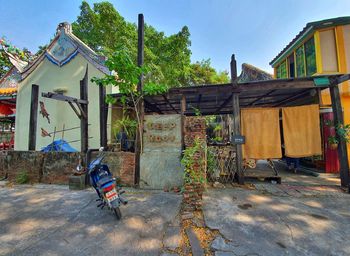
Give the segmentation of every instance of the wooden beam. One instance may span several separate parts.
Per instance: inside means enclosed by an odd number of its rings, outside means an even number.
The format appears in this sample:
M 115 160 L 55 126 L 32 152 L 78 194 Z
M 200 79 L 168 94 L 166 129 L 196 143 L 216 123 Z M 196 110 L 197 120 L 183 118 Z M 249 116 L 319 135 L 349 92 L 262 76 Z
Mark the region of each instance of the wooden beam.
M 106 109 L 106 88 L 101 83 L 99 86 L 99 109 L 100 135 L 100 146 L 106 148 L 107 146 L 107 128 Z
M 161 109 L 157 106 L 159 104 L 149 102 L 148 100 L 144 99 L 145 108 L 147 108 L 153 112 L 157 112 L 157 113 L 161 114 L 163 113 Z
M 138 112 L 139 112 L 140 120 L 138 126 L 139 126 L 139 130 L 136 134 L 135 145 L 135 180 L 134 180 L 136 185 L 139 185 L 140 179 L 140 160 L 142 151 L 143 130 L 144 108 L 144 101 L 140 100 L 137 106 Z M 139 14 L 138 17 L 138 46 L 137 63 L 139 67 L 142 67 L 144 62 L 144 18 L 143 14 Z M 141 74 L 139 78 L 139 82 L 137 88 L 139 92 L 142 92 L 143 86 L 143 74 Z M 141 132 L 142 134 L 140 134 L 140 130 Z
M 185 95 L 182 95 L 181 98 L 181 142 L 182 150 L 186 149 L 185 148 L 184 138 L 185 134 L 185 129 L 184 124 L 185 126 L 185 121 L 186 115 L 185 117 L 186 107 L 186 99 Z
M 36 150 L 36 144 L 37 126 L 38 106 L 39 86 L 32 83 L 31 98 L 30 114 L 29 131 L 28 150 Z
M 295 101 L 293 100 L 297 99 L 306 94 L 309 93 L 309 89 L 306 89 L 302 91 L 301 92 L 290 96 L 278 102 L 273 105 L 275 107 L 280 106 L 285 103 Z
M 230 68 L 231 72 L 231 83 L 235 86 L 237 86 L 236 79 L 237 81 L 237 66 L 235 58 L 235 56 L 233 53 L 231 56 Z
M 178 110 L 175 109 L 174 106 L 173 106 L 165 95 L 162 95 L 162 96 L 169 106 L 178 114 L 179 114 Z
M 82 153 L 86 153 L 88 149 L 88 142 L 89 138 L 88 133 L 88 105 L 87 103 L 85 104 L 79 103 L 76 105 L 80 108 L 81 112 L 81 141 L 81 151 Z M 88 63 L 87 65 L 85 74 L 83 78 L 80 82 L 80 102 L 88 102 Z
M 83 104 L 87 105 L 88 104 L 88 100 L 84 100 L 75 98 L 74 97 L 66 96 L 61 94 L 49 92 L 47 93 L 42 93 L 42 97 L 53 99 L 61 101 Z
M 202 101 L 202 94 L 200 94 L 198 95 L 197 104 L 197 108 L 200 109 L 201 99 Z
M 337 78 L 337 83 L 339 84 L 348 80 L 350 80 L 350 74 L 347 74 L 343 75 Z
M 240 113 L 239 98 L 239 94 L 235 93 L 232 98 L 233 100 L 232 105 L 233 103 L 233 135 L 241 135 L 240 124 Z M 237 173 L 236 173 L 239 185 L 240 184 L 244 184 L 243 162 L 242 147 L 242 145 L 238 144 L 236 146 L 236 163 Z
M 348 161 L 347 144 L 345 140 L 337 134 L 336 135 L 339 142 L 338 147 L 338 154 L 340 166 L 340 172 L 341 186 L 345 187 L 349 189 L 349 166 Z M 332 105 L 334 120 L 334 124 L 337 125 L 344 125 L 343 113 L 342 108 L 340 94 L 338 85 L 331 85 L 329 88 L 331 97 Z
M 70 102 L 68 102 L 71 107 L 79 119 L 81 119 L 81 115 L 72 102 L 68 101 Z
M 232 100 L 233 94 L 231 94 L 219 107 L 215 110 L 215 114 L 216 112 L 220 112 L 220 110 L 224 108 L 224 106 L 225 108 L 227 104 Z
M 251 106 L 255 104 L 257 102 L 266 97 L 270 95 L 277 90 L 271 90 L 271 91 L 261 96 L 260 96 L 250 103 L 247 105 Z

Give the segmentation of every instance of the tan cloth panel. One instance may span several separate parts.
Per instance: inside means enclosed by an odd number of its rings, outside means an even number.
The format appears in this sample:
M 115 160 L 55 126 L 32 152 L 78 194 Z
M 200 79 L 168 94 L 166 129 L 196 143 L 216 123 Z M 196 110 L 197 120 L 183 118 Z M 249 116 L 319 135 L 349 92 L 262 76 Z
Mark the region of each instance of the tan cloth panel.
M 320 128 L 319 105 L 308 105 L 306 106 L 290 107 L 282 108 L 283 131 L 285 148 L 285 155 L 289 157 L 305 157 L 322 154 L 321 141 Z
M 282 157 L 281 148 L 280 132 L 279 117 L 279 108 L 252 108 L 248 109 L 241 109 L 241 130 L 246 139 L 246 143 L 242 146 L 243 152 L 243 157 L 247 159 L 257 159 L 280 158 Z

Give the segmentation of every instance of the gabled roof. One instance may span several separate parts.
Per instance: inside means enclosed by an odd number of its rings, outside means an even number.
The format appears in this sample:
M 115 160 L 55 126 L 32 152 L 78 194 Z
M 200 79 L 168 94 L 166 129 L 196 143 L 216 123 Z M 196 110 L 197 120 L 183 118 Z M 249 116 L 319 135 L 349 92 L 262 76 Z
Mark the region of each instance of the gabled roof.
M 238 80 L 239 83 L 243 83 L 256 81 L 260 81 L 269 80 L 273 79 L 273 76 L 270 74 L 252 65 L 245 63 L 243 63 L 242 66 L 242 70 Z
M 289 55 L 290 53 L 294 48 L 296 46 L 309 36 L 313 34 L 316 30 L 329 27 L 340 25 L 350 24 L 350 16 L 344 16 L 346 17 L 341 17 L 312 22 L 306 24 L 306 25 L 296 36 L 270 63 L 268 63 L 272 66 L 276 65 L 281 59 L 283 59 Z
M 17 88 L 18 84 L 21 79 L 21 77 L 20 73 L 16 67 L 14 66 L 12 66 L 8 71 L 0 80 L 0 97 L 7 96 L 15 97 L 17 93 Z
M 109 70 L 104 65 L 105 58 L 99 55 L 95 52 L 72 33 L 71 25 L 67 22 L 63 22 L 58 25 L 57 32 L 55 38 L 51 42 L 45 51 L 39 56 L 31 63 L 27 66 L 23 72 L 21 72 L 22 80 L 24 79 L 46 58 L 56 65 L 60 67 L 68 63 L 72 59 L 79 53 L 85 58 L 100 71 L 106 74 L 109 74 Z

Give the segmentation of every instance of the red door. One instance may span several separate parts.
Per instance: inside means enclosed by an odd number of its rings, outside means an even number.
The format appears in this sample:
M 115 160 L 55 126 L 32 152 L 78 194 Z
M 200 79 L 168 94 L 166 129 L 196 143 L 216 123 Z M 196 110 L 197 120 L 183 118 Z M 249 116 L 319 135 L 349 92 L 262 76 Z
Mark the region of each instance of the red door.
M 331 112 L 327 113 L 323 113 L 323 127 L 324 139 L 325 159 L 325 171 L 328 173 L 339 173 L 340 167 L 339 162 L 338 153 L 337 149 L 331 149 L 328 144 L 328 137 L 330 136 L 334 136 L 335 134 L 335 129 L 333 125 L 329 125 L 329 122 L 333 123 L 333 114 L 334 113 Z

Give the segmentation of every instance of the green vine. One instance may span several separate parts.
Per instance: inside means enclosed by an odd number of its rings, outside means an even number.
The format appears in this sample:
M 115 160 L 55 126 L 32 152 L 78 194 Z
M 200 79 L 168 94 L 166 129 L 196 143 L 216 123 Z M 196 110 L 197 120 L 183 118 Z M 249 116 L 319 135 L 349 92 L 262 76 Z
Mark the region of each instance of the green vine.
M 204 166 L 206 161 L 204 155 L 206 148 L 205 149 L 205 144 L 201 142 L 199 138 L 195 138 L 193 145 L 194 146 L 188 147 L 183 151 L 183 156 L 181 160 L 181 164 L 183 165 L 184 169 L 184 181 L 186 184 L 197 183 L 197 182 L 201 183 L 205 183 L 206 181 Z

